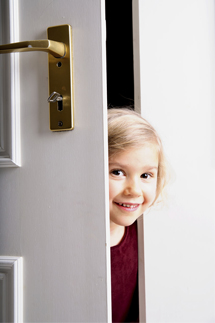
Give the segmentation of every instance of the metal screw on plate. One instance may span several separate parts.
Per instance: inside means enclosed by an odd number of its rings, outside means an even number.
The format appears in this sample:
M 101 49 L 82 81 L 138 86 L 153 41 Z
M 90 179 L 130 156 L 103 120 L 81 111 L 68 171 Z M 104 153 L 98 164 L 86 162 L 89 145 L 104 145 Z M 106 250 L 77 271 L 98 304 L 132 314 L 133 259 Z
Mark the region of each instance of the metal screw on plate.
M 58 126 L 62 127 L 63 126 L 63 122 L 61 121 L 59 121 L 58 124 Z

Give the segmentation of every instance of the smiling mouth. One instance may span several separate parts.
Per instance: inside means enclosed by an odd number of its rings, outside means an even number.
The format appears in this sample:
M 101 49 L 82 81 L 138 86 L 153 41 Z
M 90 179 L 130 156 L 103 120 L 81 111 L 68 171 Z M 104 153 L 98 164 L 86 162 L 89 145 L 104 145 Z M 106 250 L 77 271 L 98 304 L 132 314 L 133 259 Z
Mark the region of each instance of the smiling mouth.
M 139 205 L 140 204 L 132 204 L 120 203 L 114 202 L 118 205 L 126 208 L 133 209 L 137 208 Z

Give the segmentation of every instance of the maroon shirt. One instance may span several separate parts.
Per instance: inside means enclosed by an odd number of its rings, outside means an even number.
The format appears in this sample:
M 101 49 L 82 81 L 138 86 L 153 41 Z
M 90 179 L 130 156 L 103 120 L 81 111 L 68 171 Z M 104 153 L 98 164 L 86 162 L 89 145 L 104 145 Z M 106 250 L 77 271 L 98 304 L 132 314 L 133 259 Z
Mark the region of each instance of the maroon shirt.
M 136 222 L 130 226 L 125 228 L 125 232 L 124 236 L 122 240 L 118 245 L 111 247 L 111 274 L 112 296 L 112 322 L 139 322 L 138 290 L 138 254 L 137 231 L 137 224 Z

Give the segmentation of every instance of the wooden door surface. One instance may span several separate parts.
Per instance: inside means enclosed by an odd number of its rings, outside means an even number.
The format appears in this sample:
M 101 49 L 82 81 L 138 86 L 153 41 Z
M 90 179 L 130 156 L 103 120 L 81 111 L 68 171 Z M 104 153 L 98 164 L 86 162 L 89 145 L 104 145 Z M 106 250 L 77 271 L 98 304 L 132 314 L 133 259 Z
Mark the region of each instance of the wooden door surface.
M 13 92 L 10 87 L 12 74 L 18 80 L 16 85 L 20 88 L 20 123 L 16 118 L 16 124 L 20 124 L 20 167 L 0 167 L 0 255 L 22 257 L 23 263 L 23 322 L 110 322 L 110 279 L 108 242 L 109 238 L 107 204 L 107 154 L 105 50 L 105 11 L 104 0 L 41 0 L 31 1 L 27 0 L 11 1 L 1 1 L 1 39 L 19 41 L 47 39 L 47 27 L 68 24 L 72 25 L 73 47 L 74 107 L 75 127 L 73 131 L 53 132 L 49 130 L 48 83 L 48 60 L 47 53 L 35 52 L 12 54 L 10 63 L 17 54 L 19 73 L 11 72 L 11 64 L 7 72 L 3 66 L 5 79 L 1 79 L 1 84 L 4 94 L 5 105 L 0 110 L 4 112 L 4 117 L 11 121 L 11 116 L 9 112 L 13 110 L 13 98 L 6 100 Z M 9 145 L 15 130 L 12 125 L 10 129 L 12 134 L 8 134 Z M 5 87 L 6 78 L 8 83 Z

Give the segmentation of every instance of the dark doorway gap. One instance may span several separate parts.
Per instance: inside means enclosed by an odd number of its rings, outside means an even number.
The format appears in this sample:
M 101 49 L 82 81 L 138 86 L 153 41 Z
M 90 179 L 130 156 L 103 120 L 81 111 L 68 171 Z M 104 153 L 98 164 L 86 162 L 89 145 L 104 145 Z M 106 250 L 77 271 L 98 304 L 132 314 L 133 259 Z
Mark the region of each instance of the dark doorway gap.
M 107 65 L 107 85 L 108 107 L 127 107 L 134 108 L 134 86 L 133 63 L 133 44 L 132 9 L 132 0 L 106 0 L 106 21 L 107 39 L 106 43 Z

